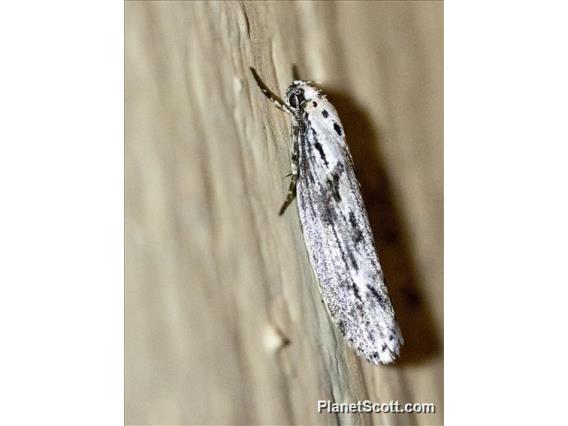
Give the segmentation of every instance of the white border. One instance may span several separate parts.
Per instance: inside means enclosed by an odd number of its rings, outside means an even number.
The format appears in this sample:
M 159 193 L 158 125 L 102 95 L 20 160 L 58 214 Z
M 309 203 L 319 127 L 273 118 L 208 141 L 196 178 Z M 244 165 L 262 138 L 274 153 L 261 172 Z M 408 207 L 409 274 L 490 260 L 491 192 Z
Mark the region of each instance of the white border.
M 445 319 L 445 411 L 447 424 L 560 424 L 564 420 L 566 366 L 568 357 L 565 333 L 568 280 L 566 276 L 568 203 L 568 126 L 567 9 L 564 2 L 452 2 L 445 3 Z
M 0 424 L 123 424 L 123 3 L 117 2 L 25 2 L 4 3 L 0 17 L 0 50 L 3 61 L 0 73 L 0 259 L 0 334 L 2 341 L 0 364 Z M 566 8 L 562 2 L 450 2 L 446 4 L 445 254 L 446 358 L 445 414 L 448 424 L 557 424 L 563 415 L 567 352 L 565 335 L 566 311 L 567 172 L 568 144 L 566 120 L 568 93 Z
M 27 1 L 3 3 L 0 18 L 0 118 L 0 260 L 0 337 L 1 341 L 0 378 L 0 424 L 123 425 L 123 45 L 123 2 L 57 2 Z

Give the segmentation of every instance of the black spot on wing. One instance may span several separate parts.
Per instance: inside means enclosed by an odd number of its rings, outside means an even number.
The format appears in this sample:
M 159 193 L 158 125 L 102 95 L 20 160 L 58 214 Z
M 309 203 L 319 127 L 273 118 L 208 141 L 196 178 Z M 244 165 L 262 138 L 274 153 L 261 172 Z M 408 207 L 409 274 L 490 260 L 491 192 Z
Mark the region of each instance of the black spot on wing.
M 321 219 L 324 224 L 333 226 L 336 222 L 336 218 L 337 216 L 335 210 L 332 209 L 328 207 L 325 208 L 319 211 L 320 216 L 321 214 Z
M 354 282 L 351 287 L 352 287 L 353 292 L 356 298 L 361 301 L 361 297 L 357 286 Z
M 377 301 L 382 310 L 386 310 L 386 301 L 385 297 L 378 293 L 375 288 L 370 285 L 367 285 L 368 290 L 370 291 L 373 296 Z
M 328 178 L 327 183 L 329 189 L 331 193 L 333 198 L 336 202 L 340 202 L 341 201 L 341 197 L 339 191 L 339 180 L 340 178 L 338 173 L 334 172 L 333 174 L 332 172 L 332 179 Z
M 324 163 L 327 168 L 328 166 L 328 162 L 326 158 L 325 153 L 322 146 L 317 139 L 316 140 L 314 135 L 314 139 L 315 141 L 314 146 L 319 153 L 321 158 Z
M 306 114 L 302 125 L 299 130 L 299 148 L 301 153 L 301 157 L 299 164 L 300 174 L 304 176 L 308 179 L 310 185 L 314 185 L 316 181 L 314 174 L 315 167 L 313 151 L 310 146 L 310 142 L 309 131 L 312 127 L 307 114 Z M 314 137 L 316 136 L 312 133 L 311 133 Z
M 352 251 L 349 251 L 349 257 L 352 265 L 355 270 L 358 271 L 359 269 L 358 264 Z
M 318 103 L 317 105 L 317 102 L 314 101 L 313 103 L 313 107 L 317 107 Z
M 330 115 L 329 114 L 327 110 L 323 109 L 322 112 L 323 117 L 326 118 Z
M 340 125 L 336 122 L 334 122 L 334 129 L 339 136 L 342 136 L 342 129 Z
M 340 176 L 338 172 L 336 171 L 332 174 L 333 176 L 334 185 L 338 188 L 339 184 Z
M 353 229 L 355 238 L 355 243 L 361 243 L 363 240 L 363 233 L 359 226 L 359 225 L 356 219 L 353 211 L 349 211 L 349 222 Z

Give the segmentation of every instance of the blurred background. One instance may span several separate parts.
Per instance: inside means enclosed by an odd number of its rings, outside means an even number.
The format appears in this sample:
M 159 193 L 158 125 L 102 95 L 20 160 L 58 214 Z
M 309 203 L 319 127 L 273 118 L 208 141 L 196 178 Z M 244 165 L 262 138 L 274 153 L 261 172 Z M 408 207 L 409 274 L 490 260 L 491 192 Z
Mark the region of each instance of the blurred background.
M 443 3 L 437 2 L 129 2 L 125 6 L 125 424 L 371 424 L 430 425 L 443 423 Z M 293 64 L 303 79 L 317 80 L 338 110 L 354 160 L 385 275 L 405 340 L 400 359 L 390 367 L 374 367 L 360 360 L 345 344 L 327 316 L 306 254 L 295 202 L 282 218 L 276 215 L 288 188 L 289 154 L 289 117 L 273 107 L 259 92 L 247 67 L 254 66 L 271 89 L 282 94 L 292 79 Z M 333 414 L 317 412 L 317 400 L 435 403 L 435 414 Z

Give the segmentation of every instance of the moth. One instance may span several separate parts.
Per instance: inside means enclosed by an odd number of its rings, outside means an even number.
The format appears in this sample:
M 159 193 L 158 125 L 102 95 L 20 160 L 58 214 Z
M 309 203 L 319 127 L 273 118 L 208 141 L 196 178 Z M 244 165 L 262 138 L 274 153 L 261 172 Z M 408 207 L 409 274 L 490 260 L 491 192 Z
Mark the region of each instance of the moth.
M 305 243 L 311 264 L 318 281 L 321 295 L 330 316 L 340 332 L 358 355 L 374 365 L 391 363 L 398 354 L 404 341 L 390 300 L 382 271 L 374 245 L 374 241 L 354 170 L 352 158 L 345 140 L 344 130 L 336 110 L 323 93 L 310 81 L 294 80 L 287 89 L 284 101 L 268 89 L 254 68 L 250 67 L 252 74 L 262 93 L 279 109 L 291 115 L 291 179 L 288 192 L 279 214 L 283 214 L 292 201 L 296 198 Z

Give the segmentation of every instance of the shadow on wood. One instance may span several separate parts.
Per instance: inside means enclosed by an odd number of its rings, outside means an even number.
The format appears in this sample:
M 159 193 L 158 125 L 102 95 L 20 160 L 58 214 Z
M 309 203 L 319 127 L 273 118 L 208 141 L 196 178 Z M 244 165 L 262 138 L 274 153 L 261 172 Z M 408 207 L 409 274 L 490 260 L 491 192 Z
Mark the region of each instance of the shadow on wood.
M 407 232 L 403 224 L 384 164 L 383 158 L 376 148 L 381 146 L 380 137 L 366 112 L 347 96 L 325 88 L 325 92 L 338 111 L 344 127 L 347 141 L 353 157 L 356 174 L 361 185 L 361 190 L 381 263 L 395 310 L 405 341 L 397 365 L 411 363 L 420 363 L 440 353 L 440 339 L 436 332 L 431 312 L 432 307 L 427 305 L 422 295 L 421 289 L 424 283 L 417 274 L 413 259 L 409 249 Z

